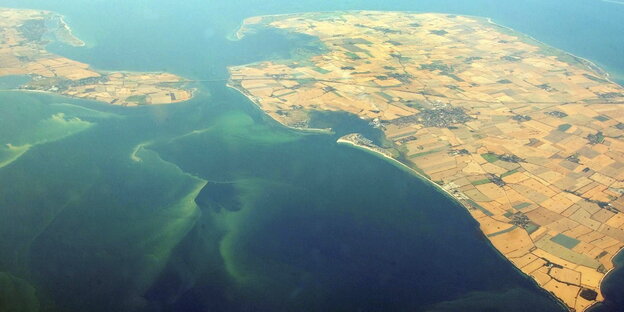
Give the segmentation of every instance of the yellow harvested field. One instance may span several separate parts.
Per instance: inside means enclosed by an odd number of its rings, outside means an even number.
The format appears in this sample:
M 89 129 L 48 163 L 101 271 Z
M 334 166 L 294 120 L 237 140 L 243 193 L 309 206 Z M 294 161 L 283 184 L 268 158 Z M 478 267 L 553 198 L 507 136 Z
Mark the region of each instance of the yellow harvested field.
M 21 89 L 51 92 L 74 97 L 96 100 L 116 105 L 129 106 L 156 104 L 167 104 L 189 100 L 192 96 L 192 91 L 183 87 L 186 80 L 173 74 L 165 73 L 147 73 L 103 72 L 92 69 L 88 64 L 82 63 L 53 54 L 45 50 L 46 41 L 42 39 L 44 30 L 61 34 L 60 38 L 66 38 L 65 43 L 73 45 L 84 45 L 81 41 L 73 36 L 64 22 L 59 23 L 58 29 L 46 29 L 45 19 L 60 19 L 60 16 L 48 11 L 0 8 L 0 76 L 13 75 L 27 75 L 31 76 L 31 81 L 22 86 Z M 33 29 L 24 29 L 18 25 L 32 25 Z
M 591 63 L 480 18 L 439 14 L 420 14 L 393 12 L 357 12 L 311 13 L 256 17 L 246 20 L 237 34 L 241 38 L 253 27 L 270 27 L 315 37 L 326 46 L 322 53 L 277 63 L 269 61 L 230 67 L 230 86 L 242 92 L 270 116 L 288 127 L 307 128 L 311 111 L 343 111 L 359 116 L 383 131 L 392 146 L 383 148 L 353 134 L 342 139 L 398 159 L 450 193 L 468 209 L 492 244 L 515 265 L 572 309 L 583 310 L 602 299 L 599 282 L 613 265 L 611 260 L 624 244 L 624 132 L 624 88 L 610 81 L 604 71 Z M 595 300 L 582 297 L 581 293 L 597 295 Z

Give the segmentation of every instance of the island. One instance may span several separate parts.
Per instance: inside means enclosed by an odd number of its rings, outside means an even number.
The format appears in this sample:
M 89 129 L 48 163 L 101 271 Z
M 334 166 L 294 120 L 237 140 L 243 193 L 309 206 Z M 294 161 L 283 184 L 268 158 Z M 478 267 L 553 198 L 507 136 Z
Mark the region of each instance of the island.
M 48 11 L 21 9 L 0 8 L 0 76 L 29 76 L 29 81 L 18 88 L 22 90 L 50 92 L 73 97 L 94 100 L 116 105 L 129 106 L 175 103 L 191 99 L 193 90 L 184 87 L 188 81 L 173 74 L 167 73 L 110 72 L 92 69 L 89 65 L 54 54 L 45 49 L 50 42 L 55 41 L 74 46 L 84 46 L 83 42 L 71 34 L 71 30 L 60 15 Z
M 483 18 L 442 14 L 419 14 L 404 12 L 349 11 L 262 16 L 246 19 L 236 34 L 238 38 L 266 29 L 317 38 L 321 52 L 295 51 L 291 59 L 266 61 L 229 68 L 230 76 L 229 86 L 243 93 L 271 118 L 288 127 L 307 129 L 313 111 L 347 112 L 358 116 L 383 131 L 387 144 L 377 144 L 360 134 L 349 134 L 338 140 L 370 151 L 400 163 L 460 202 L 478 222 L 483 233 L 497 250 L 514 265 L 573 311 L 582 311 L 603 299 L 600 289 L 601 281 L 614 266 L 612 259 L 624 246 L 624 123 L 624 88 L 610 80 L 607 73 L 591 62 L 548 46 L 532 38 Z

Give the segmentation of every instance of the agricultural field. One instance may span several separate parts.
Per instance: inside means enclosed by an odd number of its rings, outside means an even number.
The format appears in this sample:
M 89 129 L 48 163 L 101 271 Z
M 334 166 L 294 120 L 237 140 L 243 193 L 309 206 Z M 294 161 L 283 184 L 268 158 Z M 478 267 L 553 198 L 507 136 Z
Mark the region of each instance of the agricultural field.
M 324 45 L 324 52 L 309 58 L 263 62 L 230 68 L 230 86 L 242 92 L 271 117 L 288 127 L 307 128 L 311 111 L 342 111 L 354 114 L 380 128 L 393 145 L 386 153 L 366 140 L 365 146 L 386 156 L 399 154 L 403 163 L 421 174 L 462 203 L 479 223 L 482 231 L 497 249 L 518 268 L 572 309 L 582 311 L 601 299 L 600 284 L 606 273 L 613 268 L 612 258 L 624 245 L 624 109 L 624 88 L 610 81 L 607 74 L 590 62 L 547 46 L 524 35 L 481 18 L 449 15 L 359 11 L 331 13 L 312 13 L 255 17 L 246 20 L 238 33 L 239 38 L 265 27 L 314 36 Z M 362 145 L 362 137 L 353 135 L 344 139 L 355 138 L 352 143 Z
M 60 16 L 47 11 L 0 8 L 0 76 L 16 76 L 27 75 L 31 80 L 19 88 L 25 90 L 50 92 L 74 97 L 95 100 L 115 105 L 130 106 L 157 104 L 166 104 L 184 101 L 192 98 L 192 91 L 184 88 L 185 79 L 172 74 L 159 73 L 107 72 L 92 69 L 89 65 L 50 53 L 45 48 L 48 43 L 54 40 L 75 46 L 81 46 L 85 44 L 72 35 L 70 29 Z

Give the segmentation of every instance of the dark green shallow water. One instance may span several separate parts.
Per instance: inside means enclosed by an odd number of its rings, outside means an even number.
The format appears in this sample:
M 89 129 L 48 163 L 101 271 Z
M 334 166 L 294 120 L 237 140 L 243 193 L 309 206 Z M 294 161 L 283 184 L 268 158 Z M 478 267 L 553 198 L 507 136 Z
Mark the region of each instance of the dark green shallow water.
M 439 11 L 491 16 L 519 29 L 524 18 L 546 5 L 529 1 L 526 8 L 509 1 L 464 3 L 460 1 L 400 2 L 390 5 L 351 1 L 341 3 L 260 1 L 208 4 L 198 2 L 127 1 L 67 1 L 53 5 L 47 1 L 4 1 L 0 4 L 51 9 L 64 13 L 77 34 L 89 43 L 82 49 L 53 45 L 54 51 L 107 69 L 154 70 L 165 69 L 191 78 L 217 80 L 200 84 L 197 98 L 186 103 L 159 107 L 124 109 L 96 103 L 34 93 L 0 92 L 0 166 L 0 213 L 0 311 L 563 311 L 562 307 L 495 252 L 466 211 L 435 189 L 377 157 L 334 143 L 339 134 L 354 129 L 376 134 L 365 123 L 347 115 L 319 116 L 317 124 L 335 126 L 337 135 L 302 134 L 281 127 L 265 117 L 239 93 L 224 86 L 225 66 L 288 56 L 291 49 L 304 46 L 315 48 L 310 38 L 286 37 L 269 31 L 236 43 L 226 39 L 243 17 L 260 14 L 339 9 L 394 9 Z M 611 303 L 602 309 L 616 311 L 622 307 L 621 273 L 614 273 L 605 282 Z M 567 13 L 557 17 L 563 26 L 573 22 L 572 15 L 586 9 L 587 2 L 563 7 L 566 2 L 557 0 Z M 547 41 L 549 31 L 562 31 L 547 23 L 525 26 L 527 32 Z M 602 52 L 584 55 L 612 68 L 624 68 Z M 591 2 L 612 18 L 623 12 L 602 2 Z M 558 39 L 551 42 L 565 48 L 575 40 Z M 624 46 L 623 42 L 611 42 L 615 53 Z M 589 36 L 603 30 L 585 31 Z M 514 14 L 504 8 L 515 7 Z

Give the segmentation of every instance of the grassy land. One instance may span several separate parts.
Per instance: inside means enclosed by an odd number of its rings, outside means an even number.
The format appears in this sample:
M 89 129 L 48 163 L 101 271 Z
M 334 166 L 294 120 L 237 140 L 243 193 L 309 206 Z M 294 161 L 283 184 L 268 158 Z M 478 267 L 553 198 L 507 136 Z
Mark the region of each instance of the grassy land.
M 440 149 L 434 149 L 429 151 L 417 153 L 410 155 L 409 154 L 409 158 L 416 158 L 424 156 L 431 154 L 436 153 L 440 151 Z
M 568 130 L 571 126 L 570 124 L 562 124 L 557 127 L 557 128 L 559 131 L 564 132 Z
M 472 181 L 471 184 L 477 186 L 475 185 L 480 185 L 489 183 L 492 182 L 488 179 L 481 179 L 483 180 Z
M 134 95 L 127 98 L 128 103 L 129 102 L 133 102 L 138 104 L 136 105 L 146 105 L 147 103 L 147 96 L 145 95 Z
M 496 154 L 490 153 L 481 154 L 481 156 L 487 161 L 491 163 L 495 162 L 499 160 L 499 158 Z
M 513 169 L 515 170 L 511 170 L 502 174 L 500 177 L 503 178 L 507 176 L 511 175 L 518 172 L 518 169 Z

